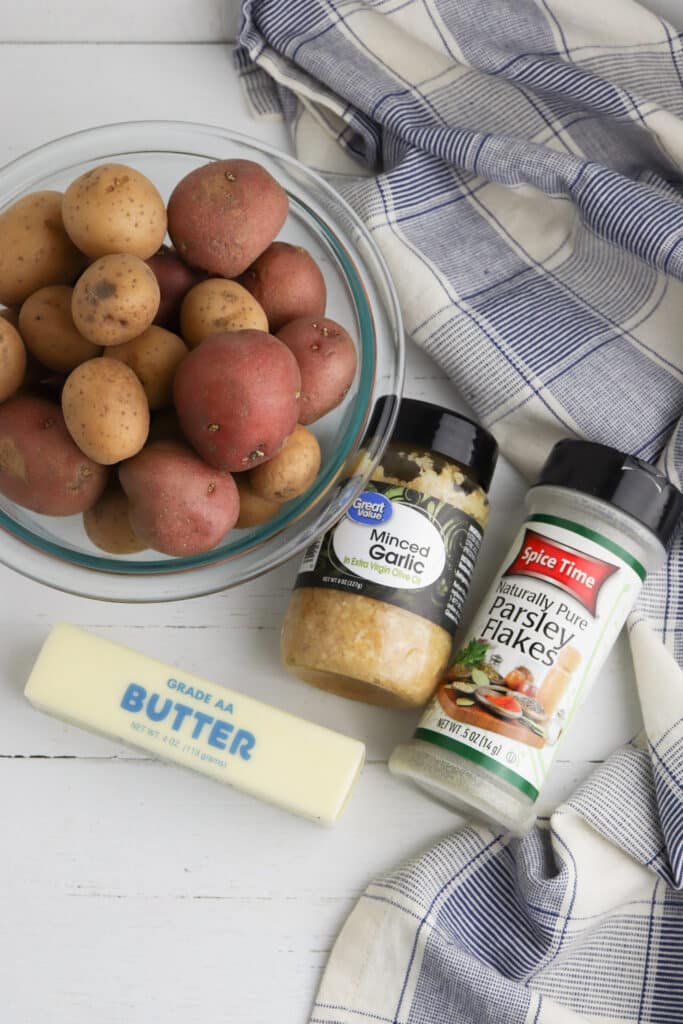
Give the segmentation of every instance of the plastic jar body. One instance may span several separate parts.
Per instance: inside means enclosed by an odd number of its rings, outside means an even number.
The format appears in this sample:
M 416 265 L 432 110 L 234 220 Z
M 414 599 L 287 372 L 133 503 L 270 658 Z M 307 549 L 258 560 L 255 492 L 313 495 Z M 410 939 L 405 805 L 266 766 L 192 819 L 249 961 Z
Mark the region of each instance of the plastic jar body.
M 407 777 L 448 805 L 519 834 L 527 830 L 535 818 L 534 806 L 560 740 L 594 682 L 635 601 L 645 575 L 659 567 L 665 558 L 665 548 L 652 531 L 613 505 L 585 493 L 558 486 L 536 486 L 527 494 L 528 515 L 473 621 L 446 680 L 428 707 L 412 741 L 396 748 L 388 764 L 393 773 Z
M 430 449 L 398 440 L 389 445 L 366 490 L 338 525 L 328 533 L 305 558 L 283 622 L 281 649 L 283 663 L 296 676 L 325 690 L 369 703 L 395 707 L 418 707 L 431 696 L 448 662 L 457 621 L 488 515 L 487 494 L 462 464 Z

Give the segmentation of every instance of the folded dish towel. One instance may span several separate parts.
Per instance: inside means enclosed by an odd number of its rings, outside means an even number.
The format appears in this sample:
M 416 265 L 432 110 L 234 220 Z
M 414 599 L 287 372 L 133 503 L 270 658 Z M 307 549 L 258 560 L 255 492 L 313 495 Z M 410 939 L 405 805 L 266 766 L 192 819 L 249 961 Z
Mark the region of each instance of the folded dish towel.
M 683 44 L 670 25 L 628 0 L 245 0 L 237 59 L 251 107 L 261 116 L 285 116 L 292 124 L 298 157 L 327 174 L 361 215 L 387 259 L 400 296 L 407 332 L 440 363 L 512 460 L 529 475 L 537 470 L 554 441 L 569 434 L 588 437 L 661 463 L 678 484 L 683 464 L 683 338 Z M 323 978 L 312 1020 L 321 1024 L 558 1024 L 579 1021 L 683 1022 L 683 556 L 679 539 L 664 570 L 650 579 L 628 627 L 646 730 L 642 738 L 615 754 L 550 821 L 519 841 L 467 826 L 424 856 L 371 884 L 342 930 Z

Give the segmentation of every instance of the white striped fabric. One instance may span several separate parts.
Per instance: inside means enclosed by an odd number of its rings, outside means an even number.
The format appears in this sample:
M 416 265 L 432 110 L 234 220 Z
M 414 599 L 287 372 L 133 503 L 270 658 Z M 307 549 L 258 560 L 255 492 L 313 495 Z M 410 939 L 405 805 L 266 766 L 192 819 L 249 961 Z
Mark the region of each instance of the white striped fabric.
M 255 114 L 289 119 L 299 157 L 331 177 L 369 226 L 395 277 L 407 330 L 443 367 L 513 461 L 531 476 L 560 436 L 588 437 L 661 463 L 679 485 L 683 463 L 683 40 L 668 23 L 629 0 L 243 0 L 238 67 Z M 579 1021 L 683 1023 L 683 558 L 679 536 L 665 569 L 649 580 L 628 627 L 647 734 L 612 757 L 569 802 L 522 841 L 471 826 L 371 885 L 346 924 L 328 964 L 311 1020 L 319 1024 L 560 1024 Z

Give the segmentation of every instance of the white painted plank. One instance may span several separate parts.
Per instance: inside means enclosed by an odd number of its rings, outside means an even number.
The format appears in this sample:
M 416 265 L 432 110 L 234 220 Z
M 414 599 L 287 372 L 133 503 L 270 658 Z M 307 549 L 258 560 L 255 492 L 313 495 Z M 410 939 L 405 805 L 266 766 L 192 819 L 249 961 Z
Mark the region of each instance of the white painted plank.
M 185 773 L 153 764 L 24 761 L 5 765 L 0 780 L 3 796 L 3 867 L 0 877 L 0 987 L 6 1024 L 93 1024 L 145 1024 L 162 1019 L 170 1024 L 204 1019 L 297 1024 L 304 1020 L 334 935 L 365 884 L 389 865 L 416 854 L 451 829 L 455 818 L 374 767 L 367 770 L 341 821 L 328 831 Z
M 2 42 L 175 42 L 215 42 L 235 39 L 239 24 L 240 0 L 119 0 L 116 4 L 92 3 L 87 0 L 24 0 L 21 4 L 7 4 L 2 12 Z M 679 0 L 645 0 L 643 5 L 668 20 L 678 29 L 683 29 L 683 9 Z
M 169 42 L 174 43 L 227 41 L 235 38 L 239 22 L 239 0 L 119 0 L 114 4 L 81 0 L 25 0 L 21 3 L 3 5 L 1 40 L 6 43 L 25 42 Z
M 4 1021 L 26 1024 L 92 1024 L 94 1006 L 98 1024 L 144 1024 L 163 1019 L 169 1024 L 219 1018 L 243 1022 L 298 1024 L 304 1020 L 334 937 L 364 886 L 376 875 L 427 848 L 458 825 L 459 818 L 391 777 L 379 766 L 367 767 L 349 804 L 335 829 L 326 830 L 183 771 L 152 763 L 23 760 L 4 763 L 0 777 L 4 818 L 0 892 L 0 981 Z
M 250 134 L 281 148 L 289 148 L 287 127 L 278 122 L 255 122 L 248 114 L 242 100 L 232 62 L 232 49 L 226 45 L 198 46 L 119 46 L 7 45 L 0 50 L 0 108 L 5 112 L 0 140 L 0 166 L 30 148 L 67 133 L 107 123 L 150 119 L 181 120 L 213 124 Z M 32 88 L 16 89 L 15 82 L 40 83 Z M 11 117 L 8 106 L 11 96 Z

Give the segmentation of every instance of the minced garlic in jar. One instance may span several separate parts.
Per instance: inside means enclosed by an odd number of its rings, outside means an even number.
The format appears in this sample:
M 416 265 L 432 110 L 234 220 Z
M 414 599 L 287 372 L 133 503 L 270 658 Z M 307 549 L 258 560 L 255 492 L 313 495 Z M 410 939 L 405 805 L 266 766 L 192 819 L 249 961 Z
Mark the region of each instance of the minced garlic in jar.
M 329 691 L 369 703 L 397 707 L 419 707 L 431 696 L 446 666 L 488 514 L 487 489 L 495 466 L 497 447 L 491 435 L 470 420 L 428 403 L 405 399 L 402 404 L 392 438 L 364 490 L 340 522 L 309 549 L 302 564 L 284 620 L 281 647 L 283 663 L 299 678 Z

